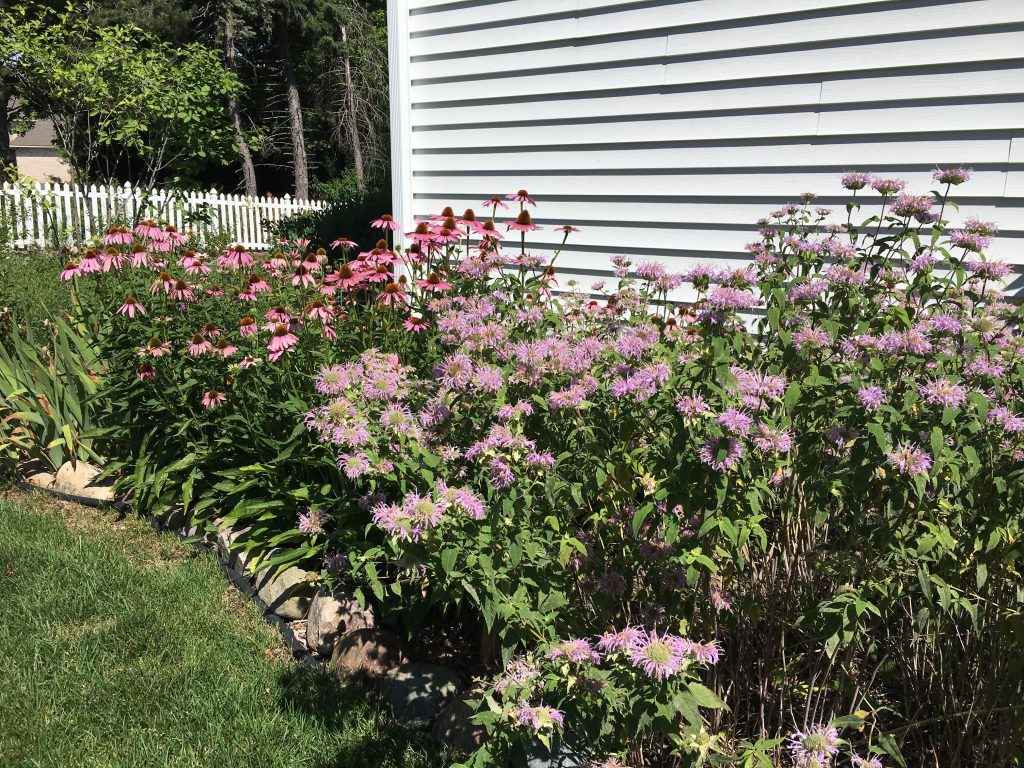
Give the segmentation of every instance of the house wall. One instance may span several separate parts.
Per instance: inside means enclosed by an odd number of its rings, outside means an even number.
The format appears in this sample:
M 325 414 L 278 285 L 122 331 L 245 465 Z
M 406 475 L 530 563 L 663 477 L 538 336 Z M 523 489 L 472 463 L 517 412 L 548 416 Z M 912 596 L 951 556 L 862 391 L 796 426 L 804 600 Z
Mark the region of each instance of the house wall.
M 807 190 L 818 193 L 817 203 L 841 209 L 848 197 L 838 181 L 844 171 L 861 170 L 907 179 L 910 190 L 930 191 L 932 168 L 963 164 L 975 168 L 975 178 L 956 192 L 965 214 L 998 221 L 1003 228 L 989 255 L 1021 265 L 1011 289 L 1024 297 L 1024 4 L 1021 0 L 927 1 L 807 0 L 390 0 L 395 211 L 405 225 L 450 203 L 459 210 L 524 186 L 539 202 L 537 223 L 547 226 L 571 223 L 582 228 L 559 258 L 561 271 L 575 273 L 585 284 L 609 274 L 608 256 L 618 253 L 662 260 L 678 270 L 698 260 L 737 265 L 748 260 L 742 246 L 756 237 L 756 219 Z M 556 236 L 546 229 L 530 239 L 536 250 L 547 251 Z
M 42 182 L 50 182 L 55 181 L 66 182 L 71 180 L 71 174 L 70 169 L 66 162 L 58 156 L 56 150 L 52 148 L 33 148 L 17 147 L 15 151 L 15 162 L 19 173 L 35 181 Z

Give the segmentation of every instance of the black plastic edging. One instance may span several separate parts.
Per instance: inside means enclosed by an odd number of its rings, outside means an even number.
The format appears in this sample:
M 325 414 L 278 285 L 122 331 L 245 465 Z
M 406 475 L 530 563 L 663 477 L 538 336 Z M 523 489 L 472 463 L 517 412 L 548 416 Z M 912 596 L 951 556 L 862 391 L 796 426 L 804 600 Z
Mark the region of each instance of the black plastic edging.
M 285 620 L 270 610 L 244 575 L 226 563 L 204 542 L 188 536 L 182 532 L 165 526 L 155 516 L 145 513 L 135 513 L 150 522 L 155 531 L 170 533 L 201 551 L 214 556 L 221 568 L 237 589 L 259 608 L 265 621 L 279 631 L 283 639 L 291 649 L 293 657 L 305 664 L 321 670 L 325 668 L 324 662 L 310 654 L 307 648 L 299 642 L 294 632 Z M 123 514 L 133 511 L 133 506 L 128 502 L 112 500 L 105 500 L 71 494 L 34 485 L 22 480 L 15 484 L 20 489 L 45 493 L 62 500 L 94 508 L 111 508 Z

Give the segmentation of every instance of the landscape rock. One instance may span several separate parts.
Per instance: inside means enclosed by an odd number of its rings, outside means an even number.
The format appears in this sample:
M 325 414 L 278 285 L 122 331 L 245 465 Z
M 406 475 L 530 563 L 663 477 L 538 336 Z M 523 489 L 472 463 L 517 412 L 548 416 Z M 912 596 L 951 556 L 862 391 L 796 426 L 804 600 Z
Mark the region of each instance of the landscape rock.
M 329 593 L 321 589 L 313 598 L 307 618 L 307 644 L 310 650 L 324 656 L 330 655 L 337 640 L 343 635 L 360 629 L 371 628 L 375 625 L 374 616 L 368 608 L 363 608 L 352 595 L 342 592 Z
M 52 489 L 62 493 L 103 501 L 111 501 L 115 498 L 110 480 L 96 481 L 97 476 L 101 473 L 100 468 L 85 462 L 67 462 L 59 468 L 54 479 Z
M 32 486 L 43 489 L 51 489 L 55 481 L 55 477 L 52 473 L 46 472 L 36 472 L 25 476 L 25 481 Z
M 407 725 L 418 728 L 427 728 L 447 702 L 458 694 L 463 687 L 458 675 L 445 667 L 432 664 L 414 663 L 403 665 L 391 671 L 382 683 L 381 692 L 389 704 L 396 719 Z
M 473 707 L 458 699 L 446 705 L 437 715 L 432 726 L 431 735 L 434 740 L 461 753 L 468 753 L 473 751 L 483 744 L 486 737 L 486 731 L 484 727 L 472 722 L 471 718 L 474 714 Z
M 307 580 L 308 572 L 298 567 L 290 567 L 277 575 L 264 579 L 257 595 L 266 605 L 268 610 L 287 620 L 294 620 L 304 618 L 309 608 L 313 592 L 313 585 Z M 274 569 L 270 568 L 267 573 L 273 573 Z
M 216 548 L 217 554 L 222 563 L 233 568 L 238 568 L 240 550 L 233 548 L 239 538 L 251 531 L 251 526 L 243 528 L 237 528 L 228 527 L 220 528 L 217 535 Z
M 361 681 L 383 677 L 389 672 L 406 661 L 399 638 L 391 633 L 374 628 L 367 628 L 348 633 L 336 642 L 330 664 L 331 671 L 339 678 Z
M 538 741 L 534 742 L 527 756 L 526 768 L 588 768 L 592 763 L 581 755 L 554 738 L 550 750 Z
M 215 543 L 215 538 L 213 534 L 206 530 L 205 525 L 193 524 L 184 531 L 184 535 L 189 538 L 198 538 L 200 542 L 206 546 L 213 546 Z

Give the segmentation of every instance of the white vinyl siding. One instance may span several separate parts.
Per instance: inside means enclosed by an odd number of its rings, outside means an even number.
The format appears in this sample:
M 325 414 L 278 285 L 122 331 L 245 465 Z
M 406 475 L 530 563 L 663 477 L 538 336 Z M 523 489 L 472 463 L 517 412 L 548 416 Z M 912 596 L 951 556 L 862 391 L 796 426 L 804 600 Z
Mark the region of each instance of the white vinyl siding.
M 608 256 L 619 253 L 659 260 L 678 270 L 698 260 L 736 265 L 748 260 L 743 245 L 756 238 L 756 219 L 807 190 L 819 194 L 816 203 L 841 210 L 849 195 L 838 183 L 844 171 L 858 170 L 905 178 L 911 191 L 930 191 L 934 166 L 968 165 L 976 169 L 974 180 L 955 192 L 965 214 L 998 221 L 1002 230 L 988 254 L 1020 265 L 1010 288 L 1024 298 L 1024 3 L 1019 0 L 804 0 L 390 0 L 396 208 L 406 225 L 449 204 L 460 211 L 492 196 L 526 188 L 539 202 L 535 221 L 547 228 L 529 237 L 529 248 L 547 254 L 560 237 L 550 228 L 567 222 L 581 228 L 558 259 L 562 279 L 577 276 L 583 285 L 610 273 Z

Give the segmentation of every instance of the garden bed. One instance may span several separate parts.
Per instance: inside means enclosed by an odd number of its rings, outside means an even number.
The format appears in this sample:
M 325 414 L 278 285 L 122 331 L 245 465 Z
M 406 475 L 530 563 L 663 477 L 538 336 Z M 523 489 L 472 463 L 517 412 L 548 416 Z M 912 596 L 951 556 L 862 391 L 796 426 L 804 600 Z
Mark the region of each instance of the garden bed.
M 679 275 L 656 263 L 613 257 L 610 278 L 583 291 L 558 284 L 557 258 L 526 253 L 534 203 L 526 191 L 486 201 L 487 215 L 448 210 L 401 233 L 389 215 L 373 222 L 383 239 L 364 251 L 344 237 L 324 246 L 293 240 L 276 253 L 254 254 L 239 246 L 210 255 L 152 221 L 110 232 L 103 245 L 63 269 L 78 311 L 55 329 L 53 350 L 83 349 L 91 367 L 86 374 L 33 364 L 39 382 L 75 381 L 90 391 L 85 400 L 60 403 L 57 385 L 39 417 L 27 384 L 16 396 L 14 446 L 40 459 L 102 456 L 115 488 L 144 513 L 216 538 L 222 559 L 251 576 L 257 594 L 286 620 L 302 619 L 315 592 L 341 599 L 330 610 L 358 629 L 334 643 L 335 666 L 386 678 L 416 642 L 423 664 L 443 656 L 472 688 L 476 722 L 490 735 L 469 760 L 474 766 L 520 764 L 547 747 L 594 765 L 660 766 L 695 760 L 723 764 L 901 764 L 957 754 L 978 764 L 1019 758 L 1021 656 L 1004 652 L 1021 637 L 1020 534 L 1024 487 L 1024 375 L 1021 309 L 1003 302 L 999 288 L 1009 268 L 983 256 L 996 225 L 969 218 L 953 228 L 951 191 L 971 176 L 965 168 L 935 172 L 938 191 L 908 194 L 899 180 L 852 173 L 843 178 L 852 200 L 840 213 L 813 205 L 813 194 L 768 213 L 746 267 L 699 265 Z M 72 431 L 77 408 L 97 427 Z M 377 669 L 346 667 L 359 653 Z M 879 213 L 860 213 L 866 193 Z

